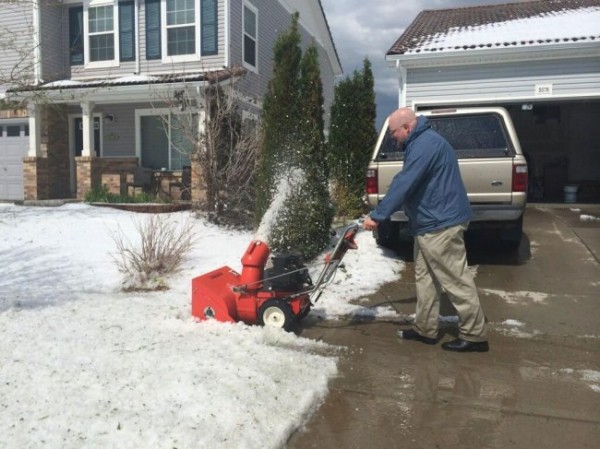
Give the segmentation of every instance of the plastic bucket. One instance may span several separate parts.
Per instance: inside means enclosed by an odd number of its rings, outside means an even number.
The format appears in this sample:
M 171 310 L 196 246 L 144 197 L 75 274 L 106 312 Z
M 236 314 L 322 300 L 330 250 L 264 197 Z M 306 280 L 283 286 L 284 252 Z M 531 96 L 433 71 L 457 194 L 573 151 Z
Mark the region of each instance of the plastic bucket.
M 565 203 L 576 203 L 577 201 L 577 197 L 578 185 L 565 185 L 564 188 L 564 199 Z

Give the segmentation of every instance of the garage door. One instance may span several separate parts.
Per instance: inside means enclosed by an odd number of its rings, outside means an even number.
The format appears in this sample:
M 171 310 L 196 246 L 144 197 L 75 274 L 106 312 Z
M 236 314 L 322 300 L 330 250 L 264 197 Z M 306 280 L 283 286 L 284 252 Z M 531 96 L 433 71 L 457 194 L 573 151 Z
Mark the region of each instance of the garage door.
M 23 169 L 22 158 L 27 155 L 29 142 L 29 132 L 27 123 L 12 123 L 8 124 L 0 124 L 0 200 L 23 200 L 24 196 L 23 175 Z

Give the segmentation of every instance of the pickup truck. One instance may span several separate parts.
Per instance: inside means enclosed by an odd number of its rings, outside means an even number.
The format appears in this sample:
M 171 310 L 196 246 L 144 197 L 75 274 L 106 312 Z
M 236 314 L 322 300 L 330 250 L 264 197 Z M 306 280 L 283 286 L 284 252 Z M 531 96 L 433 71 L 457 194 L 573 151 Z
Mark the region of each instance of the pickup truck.
M 432 127 L 452 145 L 456 152 L 462 177 L 474 215 L 468 229 L 494 229 L 506 245 L 517 248 L 522 237 L 523 217 L 526 204 L 528 176 L 527 164 L 511 119 L 507 111 L 499 107 L 477 107 L 420 111 L 416 114 L 428 116 Z M 368 167 L 366 177 L 366 190 L 369 207 L 374 208 L 385 195 L 395 175 L 403 168 L 404 147 L 390 136 L 386 119 L 379 136 Z M 400 242 L 409 239 L 406 215 L 400 210 L 392 216 L 390 221 L 379 224 L 374 236 L 379 246 L 394 247 Z

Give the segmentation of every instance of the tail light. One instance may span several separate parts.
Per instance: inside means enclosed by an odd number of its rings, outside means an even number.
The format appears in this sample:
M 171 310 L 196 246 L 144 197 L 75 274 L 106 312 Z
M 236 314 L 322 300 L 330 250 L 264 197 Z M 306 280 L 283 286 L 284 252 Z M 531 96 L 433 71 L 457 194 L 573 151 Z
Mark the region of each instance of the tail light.
M 513 167 L 512 190 L 515 192 L 526 192 L 528 183 L 528 170 L 527 165 L 514 164 Z
M 375 169 L 368 169 L 366 173 L 366 193 L 369 194 L 378 194 L 378 183 L 377 170 Z

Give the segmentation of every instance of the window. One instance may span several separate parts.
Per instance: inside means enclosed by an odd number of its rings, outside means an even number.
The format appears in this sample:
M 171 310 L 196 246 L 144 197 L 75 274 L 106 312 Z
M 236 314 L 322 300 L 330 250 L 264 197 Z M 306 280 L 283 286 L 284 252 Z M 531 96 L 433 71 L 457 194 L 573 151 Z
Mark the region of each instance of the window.
M 85 0 L 82 6 L 73 7 L 69 9 L 69 48 L 71 65 L 84 65 L 94 67 L 109 67 L 118 66 L 120 61 L 134 61 L 136 56 L 135 49 L 135 6 L 132 0 L 123 1 L 111 0 Z
M 257 9 L 250 4 L 244 1 L 243 10 L 243 65 L 251 70 L 256 71 L 257 69 L 257 38 L 258 22 Z
M 165 0 L 161 3 L 163 10 L 163 17 L 162 39 L 163 62 L 175 62 L 194 61 L 199 60 L 199 53 L 197 43 L 197 38 L 199 26 L 199 10 L 197 7 L 197 0 Z
M 218 55 L 218 0 L 145 0 L 146 42 L 146 59 L 161 59 L 165 63 L 200 61 L 200 56 Z
M 139 118 L 138 123 L 139 141 L 138 153 L 141 157 L 141 165 L 157 170 L 180 170 L 184 167 L 190 165 L 190 155 L 194 147 L 194 136 L 197 136 L 200 116 L 196 114 L 187 113 L 177 114 L 164 110 L 138 110 L 135 115 Z
M 195 0 L 167 0 L 166 9 L 167 41 L 167 56 L 195 54 Z
M 111 61 L 115 59 L 115 44 L 114 21 L 113 15 L 114 9 L 114 5 L 102 6 L 88 8 L 88 25 L 89 47 L 89 62 L 104 61 Z
M 21 126 L 19 125 L 8 125 L 7 128 L 7 137 L 20 137 L 21 131 Z

